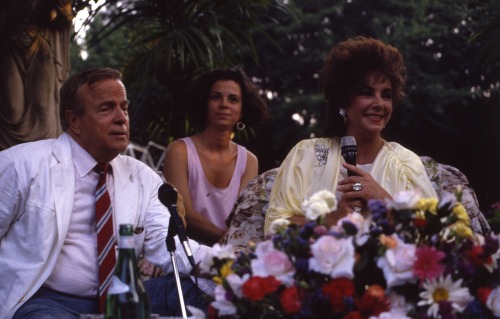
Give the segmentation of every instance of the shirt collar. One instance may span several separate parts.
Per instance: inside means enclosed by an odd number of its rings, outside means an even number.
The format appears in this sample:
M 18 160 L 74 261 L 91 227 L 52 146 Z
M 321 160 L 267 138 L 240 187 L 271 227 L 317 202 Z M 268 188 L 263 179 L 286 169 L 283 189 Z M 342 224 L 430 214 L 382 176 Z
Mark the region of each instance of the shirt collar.
M 80 177 L 86 176 L 90 172 L 91 172 L 98 162 L 80 145 L 68 134 L 70 138 L 70 142 L 73 159 L 77 172 Z

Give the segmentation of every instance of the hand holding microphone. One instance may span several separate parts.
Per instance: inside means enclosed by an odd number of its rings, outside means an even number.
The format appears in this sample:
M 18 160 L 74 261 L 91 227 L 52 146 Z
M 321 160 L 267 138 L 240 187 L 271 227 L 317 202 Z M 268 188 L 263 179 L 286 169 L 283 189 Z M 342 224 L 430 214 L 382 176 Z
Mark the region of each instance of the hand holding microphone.
M 183 222 L 178 213 L 177 208 L 177 202 L 178 194 L 176 189 L 172 185 L 168 183 L 163 183 L 158 190 L 158 197 L 161 203 L 167 207 L 171 215 L 168 235 L 167 238 L 171 236 L 175 236 L 177 234 L 185 252 L 190 263 L 193 268 L 195 267 L 195 263 Z M 175 233 L 172 233 L 172 230 L 175 230 Z
M 344 159 L 346 163 L 356 166 L 357 148 L 356 141 L 354 137 L 352 136 L 345 136 L 341 138 L 341 154 Z M 349 170 L 347 170 L 348 176 L 355 176 L 356 174 Z
M 345 161 L 347 163 L 351 165 L 356 166 L 357 151 L 356 139 L 352 136 L 345 136 L 341 138 L 341 154 Z M 352 187 L 353 191 L 362 191 L 362 184 L 359 182 L 355 182 Z M 363 208 L 359 206 L 353 206 L 353 211 L 360 212 Z M 347 170 L 348 177 L 353 176 L 357 176 L 353 171 Z

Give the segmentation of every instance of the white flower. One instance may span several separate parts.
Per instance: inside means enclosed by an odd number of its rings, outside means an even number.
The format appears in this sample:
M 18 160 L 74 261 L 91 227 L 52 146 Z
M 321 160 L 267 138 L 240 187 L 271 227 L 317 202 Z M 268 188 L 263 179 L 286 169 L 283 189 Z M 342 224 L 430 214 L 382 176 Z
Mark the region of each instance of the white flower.
M 337 239 L 332 236 L 324 235 L 311 245 L 311 251 L 313 256 L 309 260 L 309 269 L 320 273 L 329 275 L 333 278 L 344 277 L 349 278 L 353 278 L 353 268 L 355 260 L 354 249 L 353 242 L 349 239 Z
M 486 302 L 486 306 L 490 309 L 495 317 L 500 317 L 500 287 L 497 287 L 491 291 L 488 297 Z
M 416 259 L 415 255 L 416 247 L 414 244 L 409 244 L 405 243 L 395 236 L 392 237 L 396 239 L 397 244 L 395 247 L 387 249 L 384 255 L 377 260 L 377 266 L 382 269 L 387 282 L 388 287 L 392 287 L 416 280 L 412 270 Z
M 280 232 L 286 229 L 290 224 L 290 223 L 289 219 L 284 218 L 280 218 L 273 221 L 270 226 L 270 232 L 271 234 L 275 234 Z
M 273 276 L 287 286 L 293 285 L 294 281 L 295 268 L 294 267 L 286 254 L 275 249 L 272 241 L 268 240 L 257 244 L 255 253 L 257 257 L 256 259 L 252 259 L 251 264 L 252 272 L 254 276 L 260 276 L 262 277 Z
M 215 299 L 211 304 L 214 308 L 218 310 L 218 315 L 220 316 L 231 315 L 236 314 L 237 310 L 234 304 L 230 301 L 226 299 L 226 290 L 224 289 L 222 285 L 218 285 L 215 289 Z
M 393 292 L 391 292 L 389 296 L 390 306 L 390 312 L 393 313 L 397 313 L 401 314 L 400 318 L 407 318 L 406 315 L 407 314 L 413 311 L 415 307 L 415 305 L 411 303 L 406 303 L 406 301 L 404 297 Z
M 364 245 L 369 238 L 369 233 L 371 221 L 371 215 L 365 219 L 362 214 L 357 212 L 353 212 L 348 214 L 337 222 L 337 229 L 341 229 L 343 221 L 347 221 L 353 224 L 357 227 L 358 231 L 355 237 L 356 244 L 360 246 Z
M 484 267 L 491 273 L 493 273 L 498 267 L 497 259 L 498 261 L 500 257 L 500 250 L 498 250 L 492 254 L 490 258 L 488 258 L 488 261 L 484 263 Z M 485 237 L 479 234 L 474 234 L 473 240 L 474 244 L 478 246 L 482 246 L 485 245 Z M 490 236 L 497 240 L 500 245 L 500 236 L 496 236 L 495 234 L 491 234 Z
M 235 260 L 236 256 L 234 252 L 234 248 L 230 245 L 225 245 L 215 244 L 206 254 L 200 263 L 200 270 L 204 273 L 213 275 L 217 275 L 217 270 L 213 268 L 214 264 L 214 258 L 223 259 L 231 259 Z
M 242 277 L 239 276 L 233 273 L 228 275 L 225 279 L 231 288 L 236 297 L 241 298 L 243 297 L 242 289 L 242 285 L 250 278 L 250 274 L 246 274 Z
M 413 308 L 411 304 L 407 304 L 404 297 L 399 295 L 395 293 L 391 293 L 389 297 L 390 305 L 390 309 L 388 312 L 384 312 L 380 313 L 378 317 L 374 316 L 369 317 L 369 319 L 412 319 L 405 315 L 410 312 Z
M 378 317 L 374 316 L 370 316 L 369 319 L 411 319 L 411 318 L 406 316 L 406 314 L 397 310 L 394 310 L 390 309 L 392 310 L 388 312 L 384 312 L 380 313 Z
M 337 226 L 341 226 L 344 221 L 348 221 L 357 226 L 358 230 L 359 233 L 359 231 L 363 226 L 364 220 L 363 216 L 359 213 L 358 212 L 354 212 L 348 214 L 344 217 L 338 220 L 337 225 Z
M 388 209 L 399 210 L 409 209 L 413 209 L 416 205 L 421 196 L 420 192 L 416 190 L 412 190 L 410 191 L 402 191 L 398 192 L 394 195 L 392 200 L 386 200 L 386 205 Z
M 493 273 L 498 267 L 497 260 L 499 259 L 500 255 L 500 251 L 497 251 L 491 255 L 488 262 L 484 263 L 484 267 L 491 273 Z
M 439 302 L 446 300 L 452 304 L 453 309 L 459 312 L 463 311 L 471 300 L 468 288 L 461 287 L 462 279 L 460 279 L 455 282 L 454 283 L 450 275 L 449 275 L 444 278 L 441 275 L 439 278 L 435 279 L 426 280 L 423 284 L 424 291 L 419 295 L 423 300 L 419 301 L 417 305 L 422 306 L 430 305 L 427 311 L 427 315 L 437 319 L 439 307 Z
M 302 209 L 307 219 L 312 221 L 333 211 L 337 209 L 337 200 L 335 196 L 332 192 L 326 190 L 322 190 L 314 194 L 308 199 L 304 200 L 302 204 Z
M 187 317 L 190 319 L 204 319 L 206 318 L 205 313 L 201 310 L 195 307 L 188 305 L 186 305 L 187 310 L 191 313 L 191 316 Z

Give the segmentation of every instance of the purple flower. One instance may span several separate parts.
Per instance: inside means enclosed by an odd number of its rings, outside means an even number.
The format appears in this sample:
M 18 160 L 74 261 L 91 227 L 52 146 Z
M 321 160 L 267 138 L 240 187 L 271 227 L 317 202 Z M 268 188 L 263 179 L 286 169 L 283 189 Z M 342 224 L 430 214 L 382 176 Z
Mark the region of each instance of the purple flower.
M 300 231 L 300 237 L 303 239 L 309 239 L 312 235 L 314 233 L 314 229 L 316 225 L 317 224 L 313 222 L 309 222 L 305 224 Z
M 314 232 L 317 236 L 321 236 L 326 234 L 328 233 L 328 229 L 323 225 L 319 225 L 314 228 Z
M 465 313 L 470 314 L 470 317 L 473 318 L 487 318 L 487 316 L 480 301 L 478 299 L 474 299 L 467 307 L 465 311 Z
M 349 220 L 343 220 L 342 223 L 342 227 L 347 235 L 352 236 L 356 235 L 358 231 L 358 226 Z
M 443 301 L 439 302 L 439 308 L 438 312 L 440 316 L 441 319 L 455 319 L 454 310 L 451 302 L 447 301 Z
M 385 220 L 380 220 L 377 224 L 385 235 L 392 235 L 395 231 L 395 226 L 391 224 L 386 220 L 384 219 Z
M 309 259 L 307 258 L 297 258 L 294 264 L 295 268 L 296 268 L 297 272 L 306 273 L 308 273 L 307 272 L 309 268 Z
M 379 236 L 383 233 L 383 229 L 380 227 L 372 227 L 370 230 L 370 235 L 375 238 Z
M 386 218 L 387 214 L 387 209 L 383 201 L 381 200 L 375 199 L 371 199 L 373 200 L 368 200 L 367 204 L 370 211 L 371 211 L 373 220 L 377 220 L 379 219 Z

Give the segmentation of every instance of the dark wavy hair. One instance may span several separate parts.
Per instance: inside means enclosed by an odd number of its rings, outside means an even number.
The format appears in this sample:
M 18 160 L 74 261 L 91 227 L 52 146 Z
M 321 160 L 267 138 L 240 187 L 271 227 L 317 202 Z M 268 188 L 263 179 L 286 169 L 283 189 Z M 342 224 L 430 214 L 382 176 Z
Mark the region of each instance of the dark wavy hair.
M 368 74 L 375 72 L 385 75 L 391 83 L 392 89 L 393 105 L 398 104 L 404 95 L 404 89 L 406 82 L 406 71 L 403 58 L 398 49 L 379 40 L 358 36 L 336 44 L 327 54 L 324 65 L 320 72 L 321 83 L 326 103 L 326 119 L 324 135 L 328 137 L 343 136 L 346 130 L 346 125 L 343 118 L 339 114 L 340 108 L 346 108 L 359 91 L 366 83 Z
M 86 84 L 90 85 L 104 80 L 113 79 L 121 80 L 122 76 L 119 71 L 111 68 L 96 68 L 92 69 L 88 69 L 77 73 L 73 75 L 65 81 L 60 90 L 60 118 L 63 130 L 67 129 L 68 125 L 65 114 L 65 110 L 72 110 L 77 116 L 81 116 L 85 113 L 85 108 L 80 102 L 78 95 L 80 88 Z
M 241 68 L 235 67 L 230 68 L 217 69 L 204 74 L 197 78 L 190 90 L 190 117 L 191 123 L 199 130 L 205 129 L 208 108 L 207 105 L 211 90 L 214 83 L 221 80 L 231 80 L 235 82 L 240 86 L 242 97 L 242 117 L 240 121 L 244 123 L 247 127 L 258 124 L 264 123 L 270 116 L 266 102 L 259 93 L 257 89 Z

